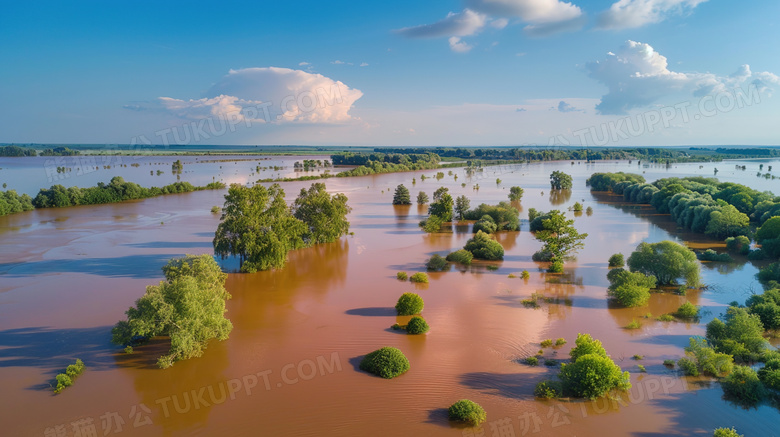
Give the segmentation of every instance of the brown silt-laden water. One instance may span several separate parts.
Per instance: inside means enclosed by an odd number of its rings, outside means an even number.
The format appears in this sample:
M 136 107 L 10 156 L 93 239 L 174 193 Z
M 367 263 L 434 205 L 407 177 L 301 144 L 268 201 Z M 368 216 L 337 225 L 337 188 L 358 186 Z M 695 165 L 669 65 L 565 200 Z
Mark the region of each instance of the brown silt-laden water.
M 725 310 L 728 303 L 761 289 L 754 276 L 758 268 L 742 259 L 734 266 L 704 265 L 703 280 L 710 288 L 684 296 L 654 293 L 647 307 L 613 308 L 606 302 L 607 260 L 612 253 L 629 254 L 641 242 L 674 239 L 698 248 L 723 247 L 701 236 L 677 232 L 675 224 L 649 207 L 623 204 L 619 197 L 589 192 L 584 181 L 593 172 L 624 171 L 643 172 L 648 181 L 667 176 L 712 175 L 714 165 L 682 164 L 671 167 L 639 167 L 625 163 L 564 163 L 487 167 L 481 176 L 468 177 L 461 168 L 452 171 L 459 176 L 420 181 L 420 175 L 435 176 L 436 170 L 325 180 L 329 192 L 345 192 L 353 209 L 349 217 L 353 234 L 333 243 L 292 252 L 285 269 L 247 274 L 230 273 L 226 286 L 231 295 L 227 315 L 235 327 L 226 341 L 211 341 L 203 357 L 179 362 L 167 370 L 156 369 L 156 356 L 168 346 L 159 338 L 128 356 L 110 342 L 110 329 L 148 286 L 162 279 L 160 268 L 171 257 L 212 252 L 211 241 L 220 217 L 208 210 L 221 203 L 225 190 L 196 192 L 118 204 L 45 210 L 0 217 L 0 421 L 5 436 L 76 435 L 94 429 L 94 435 L 143 436 L 223 435 L 316 436 L 470 436 L 474 435 L 625 436 L 710 435 L 715 427 L 736 426 L 745 436 L 777 436 L 778 410 L 768 405 L 746 410 L 722 400 L 720 385 L 708 379 L 683 378 L 662 364 L 665 359 L 680 359 L 690 336 L 704 335 L 704 324 Z M 461 222 L 448 233 L 424 234 L 418 226 L 426 208 L 391 206 L 393 189 L 403 182 L 414 198 L 421 189 L 431 196 L 438 186 L 447 186 L 454 197 L 465 193 L 473 206 L 506 200 L 511 185 L 524 187 L 521 231 L 497 234 L 506 252 L 505 260 L 429 273 L 429 285 L 397 281 L 396 271 L 423 272 L 426 258 L 460 249 L 471 235 L 470 226 Z M 594 335 L 623 369 L 631 372 L 632 390 L 613 399 L 544 401 L 533 398 L 534 384 L 557 373 L 557 367 L 522 365 L 522 359 L 536 354 L 543 339 L 566 338 L 567 345 L 544 349 L 544 359 L 564 360 L 580 331 Z M 570 213 L 578 230 L 589 234 L 584 248 L 561 275 L 550 275 L 530 257 L 541 245 L 528 230 L 527 209 L 566 209 L 578 201 L 593 208 L 592 215 Z M 385 380 L 357 370 L 360 357 L 383 346 L 398 347 L 408 357 L 412 369 L 394 380 Z M 416 337 L 389 328 L 410 318 L 396 316 L 393 307 L 401 293 L 417 291 L 426 302 L 422 313 L 432 330 Z M 481 431 L 451 425 L 445 408 L 464 397 L 482 405 L 489 416 Z M 54 396 L 49 383 L 77 357 L 88 366 L 72 387 Z M 674 311 L 686 299 L 704 309 L 704 317 L 698 323 L 660 322 L 654 317 Z M 567 196 L 550 194 L 548 177 L 556 169 L 574 176 L 574 190 Z M 724 170 L 717 177 L 780 193 L 779 183 Z M 312 182 L 283 183 L 289 201 Z M 520 302 L 535 293 L 549 299 L 529 309 Z M 624 329 L 633 319 L 642 322 L 640 329 Z M 531 272 L 529 280 L 518 278 L 523 270 Z

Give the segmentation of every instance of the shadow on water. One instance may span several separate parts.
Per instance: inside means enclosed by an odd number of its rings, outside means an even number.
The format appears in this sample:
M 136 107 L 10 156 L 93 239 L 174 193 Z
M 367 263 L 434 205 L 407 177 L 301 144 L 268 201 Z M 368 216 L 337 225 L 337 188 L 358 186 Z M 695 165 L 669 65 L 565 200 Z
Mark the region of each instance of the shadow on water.
M 26 277 L 39 274 L 73 272 L 109 277 L 147 278 L 161 276 L 161 267 L 167 264 L 168 260 L 182 255 L 178 253 L 174 254 L 157 254 L 137 255 L 109 258 L 92 258 L 69 260 L 65 259 L 45 260 L 21 263 L 8 263 L 0 264 L 0 275 L 7 275 L 13 277 Z
M 214 245 L 210 242 L 171 242 L 155 241 L 153 242 L 140 243 L 124 244 L 123 246 L 138 248 L 149 248 L 153 249 L 168 248 L 201 248 L 212 249 Z
M 460 384 L 472 389 L 481 391 L 487 394 L 499 395 L 507 398 L 527 400 L 531 401 L 535 399 L 533 393 L 536 384 L 539 380 L 543 379 L 542 375 L 503 374 L 487 372 L 474 372 L 463 374 L 460 379 Z M 544 375 L 552 374 L 554 370 L 545 369 Z
M 391 317 L 396 315 L 395 309 L 391 307 L 367 307 L 365 308 L 358 308 L 352 309 L 345 311 L 345 314 L 352 315 L 368 317 Z
M 110 342 L 111 336 L 111 326 L 76 329 L 55 329 L 48 327 L 34 327 L 4 330 L 0 332 L 0 368 L 9 367 L 35 367 L 43 370 L 49 380 L 27 387 L 31 390 L 51 390 L 51 384 L 56 374 L 61 372 L 77 358 L 81 359 L 90 370 L 106 370 L 113 367 L 115 348 Z

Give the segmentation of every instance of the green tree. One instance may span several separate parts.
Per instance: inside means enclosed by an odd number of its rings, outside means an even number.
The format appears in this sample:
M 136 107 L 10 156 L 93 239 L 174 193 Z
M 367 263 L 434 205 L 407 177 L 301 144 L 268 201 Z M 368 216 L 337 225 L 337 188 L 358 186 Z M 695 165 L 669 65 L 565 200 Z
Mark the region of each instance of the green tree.
M 738 433 L 734 428 L 718 428 L 714 430 L 714 432 L 713 437 L 744 437 L 743 435 L 739 434 Z
M 686 247 L 668 240 L 656 243 L 641 243 L 628 259 L 627 263 L 631 271 L 640 272 L 650 276 L 655 276 L 659 285 L 675 284 L 678 279 L 683 278 L 689 287 L 694 287 L 700 285 L 700 266 L 697 260 L 695 253 Z
M 749 217 L 731 205 L 726 205 L 719 210 L 713 211 L 710 216 L 710 220 L 706 228 L 705 233 L 717 239 L 724 239 L 728 237 L 733 237 L 739 235 L 746 235 L 749 231 Z
M 572 187 L 572 177 L 564 172 L 558 171 L 553 171 L 550 176 L 551 190 L 570 190 Z
M 551 254 L 550 262 L 557 263 L 562 263 L 584 246 L 583 240 L 589 235 L 587 233 L 581 234 L 573 227 L 574 221 L 571 219 L 567 220 L 564 214 L 558 210 L 554 210 L 548 213 L 548 218 L 542 220 L 543 229 L 535 233 L 536 239 L 544 244 L 541 252 L 546 252 Z
M 464 195 L 456 197 L 455 201 L 454 210 L 457 215 L 459 220 L 464 220 L 464 214 L 469 210 L 470 204 L 470 200 Z
M 756 241 L 760 244 L 767 240 L 776 239 L 780 236 L 780 217 L 772 217 L 767 220 L 758 230 L 756 233 Z
M 224 286 L 227 276 L 210 255 L 198 256 L 188 255 L 184 258 L 172 259 L 163 269 L 165 280 L 156 285 L 148 286 L 144 295 L 136 301 L 136 305 L 127 310 L 127 320 L 118 322 L 112 331 L 112 342 L 122 345 L 130 345 L 136 337 L 149 338 L 156 336 L 170 336 L 171 344 L 169 352 L 158 359 L 158 365 L 162 368 L 169 367 L 179 360 L 201 356 L 210 339 L 225 340 L 232 329 L 232 324 L 225 316 L 226 309 L 225 303 L 230 297 Z
M 348 199 L 344 194 L 340 193 L 331 196 L 327 191 L 324 183 L 315 183 L 307 190 L 302 188 L 298 197 L 294 202 L 292 208 L 294 217 L 306 224 L 308 230 L 303 237 L 304 241 L 309 245 L 334 242 L 343 235 L 348 234 L 350 224 L 346 217 L 351 210 L 347 203 Z
M 309 231 L 306 224 L 293 216 L 284 199 L 284 191 L 277 183 L 267 188 L 261 185 L 247 187 L 237 184 L 232 184 L 227 193 L 220 224 L 217 228 L 213 242 L 215 254 L 224 258 L 230 255 L 239 256 L 242 272 L 252 272 L 283 267 L 286 263 L 288 251 L 306 246 L 302 237 Z
M 411 204 L 410 195 L 409 191 L 403 184 L 399 184 L 396 188 L 393 199 L 393 205 L 407 205 Z
M 621 305 L 625 307 L 635 307 L 644 305 L 649 301 L 650 295 L 649 290 L 656 287 L 656 278 L 639 272 L 630 272 L 621 268 L 617 268 L 609 271 L 608 278 L 611 284 L 608 289 L 608 295 L 613 298 Z
M 446 191 L 439 196 L 434 195 L 434 202 L 429 205 L 429 215 L 439 217 L 444 222 L 451 222 L 453 215 L 453 198 Z
M 420 191 L 417 196 L 417 204 L 420 205 L 424 205 L 428 203 L 429 202 L 429 198 L 427 194 L 425 192 L 421 191 Z
M 563 383 L 564 393 L 577 397 L 595 399 L 614 389 L 621 390 L 627 390 L 631 387 L 629 373 L 622 370 L 607 354 L 600 341 L 593 339 L 589 334 L 578 334 L 575 348 L 570 352 L 571 364 L 563 364 L 559 376 Z
M 473 226 L 473 232 L 476 233 L 480 231 L 490 234 L 494 234 L 497 230 L 497 226 L 493 218 L 489 215 L 485 215 L 477 221 Z
M 524 191 L 521 187 L 515 186 L 514 186 L 510 188 L 510 192 L 508 196 L 511 202 L 512 201 L 519 201 L 521 200 L 524 193 Z
M 478 231 L 473 238 L 468 240 L 464 248 L 466 250 L 473 254 L 474 258 L 486 260 L 502 260 L 504 255 L 504 249 L 492 236 L 481 231 Z

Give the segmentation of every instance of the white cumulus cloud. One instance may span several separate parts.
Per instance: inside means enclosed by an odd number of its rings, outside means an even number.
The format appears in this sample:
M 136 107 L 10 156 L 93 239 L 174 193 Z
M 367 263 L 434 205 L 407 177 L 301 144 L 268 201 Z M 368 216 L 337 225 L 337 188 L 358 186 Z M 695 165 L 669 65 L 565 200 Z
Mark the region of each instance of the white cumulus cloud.
M 449 38 L 448 42 L 452 51 L 459 53 L 464 53 L 469 51 L 474 47 L 462 41 L 459 37 L 454 36 Z
M 672 15 L 688 13 L 702 3 L 708 0 L 620 0 L 612 4 L 609 9 L 600 14 L 599 19 L 598 26 L 603 29 L 621 29 L 636 28 L 649 24 L 661 22 Z
M 363 94 L 360 90 L 350 88 L 343 83 L 321 75 L 285 68 L 266 67 L 232 70 L 208 90 L 206 98 L 185 100 L 168 97 L 161 97 L 157 100 L 164 110 L 181 118 L 198 120 L 213 117 L 234 118 L 240 120 L 249 119 L 257 121 L 319 123 L 342 123 L 353 119 L 349 112 L 353 105 Z
M 710 73 L 690 72 L 686 73 L 669 70 L 667 59 L 648 44 L 628 40 L 616 53 L 608 52 L 606 59 L 587 63 L 585 67 L 589 76 L 607 86 L 608 90 L 596 107 L 597 111 L 602 114 L 625 114 L 632 109 L 649 105 L 663 97 L 676 94 L 700 97 L 705 95 L 722 91 L 740 85 L 751 77 L 756 79 L 752 82 L 758 86 L 763 84 L 780 82 L 771 82 L 778 78 L 769 72 L 751 73 L 749 65 L 743 65 L 732 75 L 723 77 Z

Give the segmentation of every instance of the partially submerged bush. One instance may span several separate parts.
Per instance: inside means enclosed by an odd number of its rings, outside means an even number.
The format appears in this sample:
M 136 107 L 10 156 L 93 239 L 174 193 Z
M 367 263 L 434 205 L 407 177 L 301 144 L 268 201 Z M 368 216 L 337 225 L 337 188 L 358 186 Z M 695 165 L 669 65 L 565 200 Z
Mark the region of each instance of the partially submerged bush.
M 608 261 L 608 266 L 611 268 L 619 267 L 623 267 L 625 264 L 624 255 L 621 253 L 617 253 L 615 254 L 611 255 Z
M 553 340 L 551 339 L 545 339 L 540 343 L 541 347 L 545 348 L 546 347 L 552 347 L 553 343 Z
M 398 300 L 395 306 L 398 315 L 403 316 L 413 315 L 421 313 L 424 307 L 423 299 L 417 293 L 406 292 Z
M 735 237 L 730 237 L 725 240 L 728 252 L 736 253 L 742 255 L 747 255 L 750 251 L 750 239 L 743 235 Z
M 563 338 L 557 338 L 555 342 L 555 346 L 561 346 L 566 344 L 568 342 Z
M 451 405 L 448 409 L 448 415 L 450 420 L 460 422 L 472 426 L 477 426 L 486 421 L 486 414 L 483 408 L 478 404 L 470 400 L 462 399 Z
M 538 366 L 539 362 L 538 358 L 536 356 L 532 356 L 524 359 L 524 363 L 531 366 Z
M 524 270 L 521 274 L 521 278 L 524 279 L 529 279 L 530 277 L 530 273 L 526 270 Z
M 737 433 L 737 431 L 733 428 L 718 428 L 714 430 L 714 432 L 713 437 L 745 437 L 742 435 Z
M 396 273 L 398 274 L 396 275 L 397 279 L 405 281 L 408 279 L 407 273 L 401 271 Z
M 445 269 L 448 264 L 446 259 L 442 257 L 438 254 L 434 254 L 431 258 L 427 260 L 425 264 L 427 269 L 430 271 L 440 271 Z
M 480 231 L 471 239 L 469 239 L 464 248 L 466 250 L 472 253 L 475 258 L 486 260 L 502 260 L 504 255 L 504 248 L 494 239 L 490 235 Z
M 407 333 L 415 335 L 423 334 L 429 331 L 429 326 L 423 318 L 418 316 L 413 316 L 410 320 L 406 327 Z
M 472 253 L 464 249 L 460 249 L 447 255 L 446 257 L 446 261 L 455 262 L 467 265 L 471 264 L 473 257 Z
M 656 287 L 656 278 L 639 272 L 630 272 L 621 268 L 615 268 L 608 273 L 607 277 L 611 284 L 608 289 L 608 295 L 614 299 L 621 305 L 627 307 L 633 307 L 645 305 L 649 301 L 650 295 L 649 289 Z
M 556 381 L 545 380 L 540 382 L 535 386 L 534 393 L 536 397 L 547 399 L 552 399 L 559 398 L 562 394 L 562 387 L 560 383 Z
M 410 367 L 408 359 L 404 355 L 399 349 L 391 347 L 384 347 L 366 355 L 360 363 L 359 368 L 363 370 L 386 379 L 390 379 L 398 376 L 408 371 Z
M 698 259 L 703 261 L 731 263 L 735 261 L 729 254 L 725 253 L 719 253 L 711 249 L 708 249 L 703 252 L 697 254 Z
M 690 338 L 689 342 L 689 346 L 685 348 L 686 354 L 691 360 L 696 369 L 695 372 L 689 369 L 689 363 L 681 363 L 685 358 L 681 359 L 678 364 L 685 373 L 692 376 L 696 376 L 700 373 L 717 377 L 721 377 L 730 373 L 733 368 L 733 359 L 731 355 L 717 352 L 709 346 L 705 339 L 697 338 Z
M 492 217 L 488 215 L 485 215 L 477 221 L 473 226 L 473 233 L 476 233 L 480 231 L 490 234 L 495 233 L 497 229 L 497 225 Z
M 697 318 L 699 314 L 699 308 L 691 303 L 690 302 L 686 302 L 681 305 L 675 313 L 675 316 L 682 319 L 687 319 L 689 320 Z
M 410 281 L 412 282 L 419 283 L 427 283 L 429 282 L 427 274 L 423 272 L 417 272 L 410 277 Z
M 564 386 L 564 391 L 575 397 L 594 399 L 602 396 L 613 389 L 626 390 L 631 387 L 629 373 L 624 371 L 610 358 L 596 354 L 587 354 L 578 357 L 572 364 L 563 364 L 560 375 Z
M 766 395 L 766 391 L 759 378 L 756 371 L 749 367 L 745 366 L 736 366 L 730 374 L 721 381 L 721 385 L 726 396 L 733 399 L 746 404 L 755 404 L 761 401 Z
M 54 390 L 55 393 L 59 393 L 67 387 L 72 385 L 74 380 L 80 375 L 82 374 L 85 369 L 85 366 L 81 359 L 76 359 L 75 363 L 67 366 L 65 372 L 66 373 L 61 373 L 56 376 L 57 385 Z

